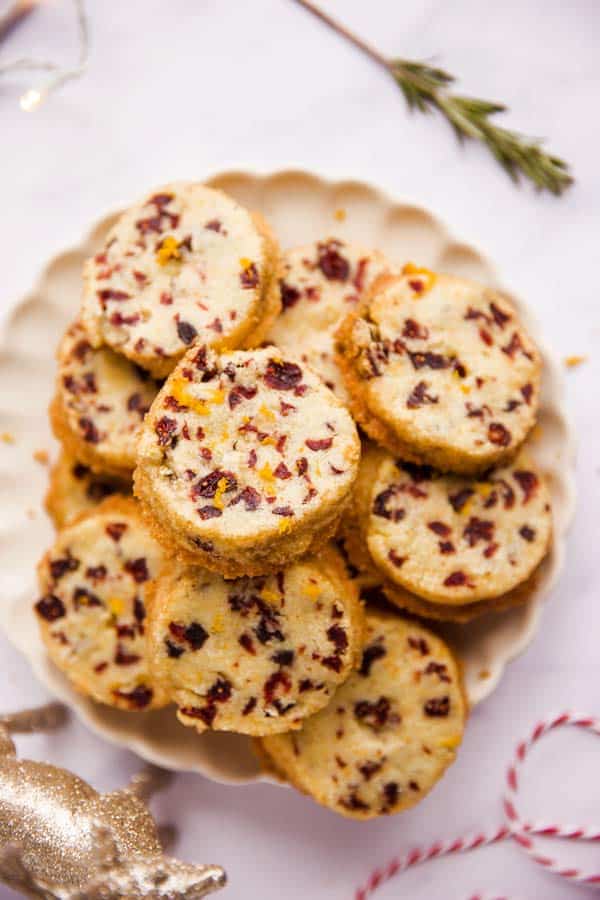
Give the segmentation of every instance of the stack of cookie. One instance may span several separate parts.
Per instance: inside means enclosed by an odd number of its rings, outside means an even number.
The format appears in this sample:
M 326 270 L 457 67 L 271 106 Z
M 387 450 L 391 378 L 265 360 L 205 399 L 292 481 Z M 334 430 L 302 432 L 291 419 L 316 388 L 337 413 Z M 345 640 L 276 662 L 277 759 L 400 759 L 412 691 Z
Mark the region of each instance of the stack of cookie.
M 542 476 L 519 450 L 535 420 L 539 393 L 540 357 L 506 301 L 477 285 L 406 265 L 396 272 L 380 253 L 331 238 L 281 254 L 268 225 L 227 196 L 199 184 L 174 184 L 161 189 L 124 214 L 85 268 L 82 308 L 59 347 L 57 384 L 50 417 L 63 451 L 52 473 L 46 506 L 60 531 L 38 569 L 42 594 L 35 607 L 49 655 L 78 689 L 99 702 L 133 712 L 173 704 L 183 725 L 253 735 L 267 768 L 340 814 L 363 819 L 404 810 L 424 797 L 455 757 L 467 716 L 459 664 L 449 647 L 416 617 L 458 620 L 523 599 L 550 542 L 550 507 Z

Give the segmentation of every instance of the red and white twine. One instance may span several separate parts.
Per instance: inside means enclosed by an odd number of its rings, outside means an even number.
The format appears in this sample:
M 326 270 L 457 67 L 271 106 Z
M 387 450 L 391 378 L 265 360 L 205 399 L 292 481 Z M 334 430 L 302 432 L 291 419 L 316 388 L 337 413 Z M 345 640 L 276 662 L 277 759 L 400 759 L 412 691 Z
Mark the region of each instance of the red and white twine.
M 527 739 L 518 744 L 514 758 L 508 768 L 506 778 L 506 791 L 503 798 L 503 807 L 506 819 L 503 825 L 492 832 L 481 832 L 473 836 L 449 841 L 438 841 L 426 848 L 417 848 L 394 858 L 385 866 L 372 872 L 364 886 L 355 891 L 355 900 L 366 900 L 383 884 L 407 869 L 419 864 L 451 854 L 462 853 L 512 838 L 529 856 L 532 860 L 549 871 L 573 883 L 600 887 L 600 872 L 588 873 L 576 867 L 566 867 L 539 849 L 539 842 L 534 837 L 548 837 L 579 841 L 600 841 L 600 827 L 586 827 L 564 826 L 544 821 L 532 822 L 522 819 L 517 810 L 517 798 L 520 780 L 520 769 L 532 747 L 545 735 L 564 726 L 573 726 L 600 736 L 600 721 L 592 717 L 563 713 L 548 721 L 537 724 Z M 468 900 L 485 900 L 478 893 Z M 504 896 L 493 900 L 508 900 Z

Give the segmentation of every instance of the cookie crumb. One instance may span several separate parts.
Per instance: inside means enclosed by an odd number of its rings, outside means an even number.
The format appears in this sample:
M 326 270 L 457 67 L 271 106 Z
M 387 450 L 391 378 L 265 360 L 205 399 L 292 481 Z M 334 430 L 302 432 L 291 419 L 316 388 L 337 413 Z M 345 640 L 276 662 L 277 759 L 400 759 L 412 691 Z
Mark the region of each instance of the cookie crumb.
M 577 367 L 583 363 L 587 361 L 587 357 L 583 355 L 572 355 L 564 358 L 564 363 L 567 368 L 573 368 Z
M 478 676 L 480 680 L 486 680 L 490 678 L 491 676 L 491 672 L 487 669 L 481 669 L 479 672 Z
M 15 436 L 11 432 L 5 431 L 0 434 L 0 439 L 3 443 L 11 445 L 15 443 Z
M 43 449 L 36 449 L 32 455 L 34 460 L 43 466 L 47 466 L 49 463 L 49 455 L 47 450 Z
M 340 222 L 344 222 L 347 217 L 347 211 L 343 208 L 339 208 L 334 211 L 334 217 L 336 221 Z

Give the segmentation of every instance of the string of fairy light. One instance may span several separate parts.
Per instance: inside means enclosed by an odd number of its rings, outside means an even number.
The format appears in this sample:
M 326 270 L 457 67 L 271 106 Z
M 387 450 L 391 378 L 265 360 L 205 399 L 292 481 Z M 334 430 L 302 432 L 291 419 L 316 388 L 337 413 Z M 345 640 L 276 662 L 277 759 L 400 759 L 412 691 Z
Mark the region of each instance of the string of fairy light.
M 82 76 L 87 69 L 90 49 L 89 25 L 84 0 L 71 0 L 75 12 L 79 45 L 77 62 L 74 66 L 66 67 L 53 61 L 26 57 L 20 58 L 4 63 L 0 63 L 0 77 L 14 72 L 39 73 L 47 73 L 46 80 L 33 84 L 20 96 L 19 102 L 22 110 L 30 113 L 40 106 L 48 96 L 66 83 Z M 7 32 L 36 5 L 29 0 L 20 0 L 10 9 L 5 18 Z

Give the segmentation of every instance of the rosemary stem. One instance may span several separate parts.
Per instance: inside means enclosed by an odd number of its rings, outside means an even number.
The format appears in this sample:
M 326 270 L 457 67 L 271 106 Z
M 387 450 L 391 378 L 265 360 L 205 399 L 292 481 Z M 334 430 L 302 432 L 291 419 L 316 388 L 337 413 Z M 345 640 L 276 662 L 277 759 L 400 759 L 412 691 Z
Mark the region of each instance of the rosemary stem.
M 346 27 L 321 9 L 309 0 L 295 0 L 296 3 L 301 6 L 324 23 L 335 32 L 347 40 L 369 57 L 376 63 L 387 70 L 389 70 L 389 60 L 380 52 Z

